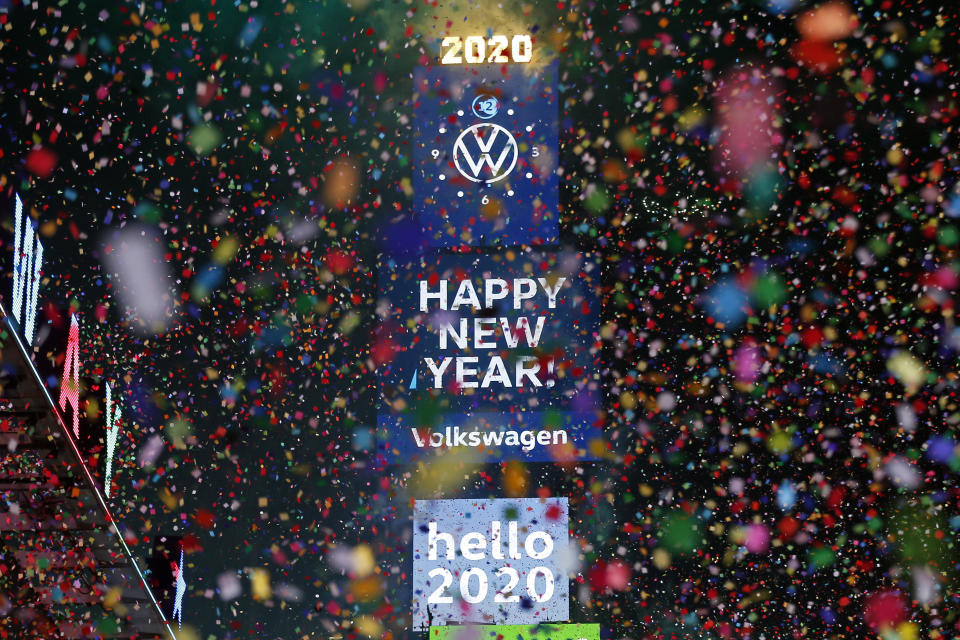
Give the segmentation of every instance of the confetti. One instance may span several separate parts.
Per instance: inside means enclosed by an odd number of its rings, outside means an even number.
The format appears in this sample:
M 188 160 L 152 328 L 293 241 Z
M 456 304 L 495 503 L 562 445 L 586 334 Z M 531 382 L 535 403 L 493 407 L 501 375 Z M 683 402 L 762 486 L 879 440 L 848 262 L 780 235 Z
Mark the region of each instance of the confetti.
M 37 300 L 29 344 L 35 364 L 100 488 L 133 557 L 147 567 L 155 538 L 177 539 L 167 588 L 156 590 L 170 620 L 178 594 L 179 638 L 412 637 L 413 504 L 430 500 L 568 500 L 569 540 L 554 553 L 570 602 L 568 622 L 597 624 L 602 638 L 954 638 L 960 633 L 957 544 L 960 529 L 957 293 L 960 288 L 960 158 L 956 3 L 921 0 L 810 0 L 499 3 L 358 1 L 135 3 L 30 3 L 0 0 L 2 303 Z M 426 462 L 385 444 L 377 413 L 384 401 L 427 433 L 452 408 L 438 395 L 415 403 L 382 378 L 405 362 L 423 318 L 393 313 L 381 279 L 416 280 L 436 256 L 477 265 L 509 252 L 518 278 L 549 270 L 586 284 L 583 299 L 542 330 L 553 337 L 591 317 L 576 350 L 559 340 L 531 356 L 557 363 L 553 383 L 570 392 L 559 406 L 537 406 L 545 430 L 582 416 L 586 440 L 548 445 L 549 455 L 497 459 L 445 449 Z M 491 113 L 493 87 L 521 86 L 557 112 L 557 128 L 518 141 L 524 184 L 511 201 L 502 179 L 476 204 L 464 195 L 455 160 L 414 135 L 431 107 L 429 135 L 454 146 L 460 84 L 431 95 L 417 80 L 442 75 L 491 86 L 479 111 Z M 0 575 L 0 615 L 16 637 L 55 637 L 40 608 L 78 635 L 123 635 L 134 610 L 106 583 L 97 586 L 97 615 L 77 613 L 74 580 L 4 527 Z M 534 55 L 528 67 L 441 73 L 442 40 L 530 34 Z M 433 194 L 456 208 L 453 234 L 419 224 Z M 0 521 L 45 513 L 23 493 L 3 489 Z M 5 469 L 33 456 L 0 415 Z M 15 229 L 43 248 L 34 279 L 13 278 L 34 259 L 16 248 Z M 520 393 L 499 398 L 501 415 L 514 419 L 538 400 Z M 459 248 L 476 228 L 505 241 L 474 253 Z M 14 398 L 18 382 L 2 361 L 0 399 Z M 426 158 L 446 177 L 441 189 L 417 162 Z M 429 382 L 422 370 L 402 382 L 422 393 Z M 42 608 L 24 584 L 47 583 Z M 466 414 L 484 396 L 458 395 Z M 532 222 L 518 235 L 508 224 L 522 218 Z M 590 278 L 575 256 L 591 256 Z

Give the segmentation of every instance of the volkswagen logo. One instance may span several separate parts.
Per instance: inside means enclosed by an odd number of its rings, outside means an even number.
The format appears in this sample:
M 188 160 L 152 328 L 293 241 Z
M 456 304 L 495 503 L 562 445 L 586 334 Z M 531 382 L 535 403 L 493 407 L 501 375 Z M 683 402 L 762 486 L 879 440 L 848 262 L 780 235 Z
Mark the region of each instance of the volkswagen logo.
M 517 142 L 509 131 L 500 125 L 489 123 L 479 123 L 469 127 L 460 134 L 455 142 L 453 155 L 456 168 L 465 178 L 474 182 L 483 182 L 490 183 L 498 181 L 510 174 L 517 162 L 519 152 Z

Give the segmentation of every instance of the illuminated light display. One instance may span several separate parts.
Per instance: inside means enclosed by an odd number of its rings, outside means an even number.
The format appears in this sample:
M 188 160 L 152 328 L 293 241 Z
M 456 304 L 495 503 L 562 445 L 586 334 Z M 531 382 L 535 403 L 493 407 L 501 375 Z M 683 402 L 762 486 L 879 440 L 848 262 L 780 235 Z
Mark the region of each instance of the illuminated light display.
M 72 423 L 74 437 L 79 438 L 79 370 L 80 366 L 79 353 L 79 326 L 75 314 L 71 314 L 71 321 L 66 350 L 59 401 L 60 411 L 65 411 L 68 404 L 73 408 Z
M 178 624 L 182 625 L 182 608 L 183 600 L 186 590 L 186 582 L 184 576 L 184 552 L 181 547 L 180 559 L 176 571 L 176 583 L 175 600 L 172 614 L 173 618 L 177 620 Z
M 505 35 L 500 34 L 487 37 L 479 35 L 462 36 L 449 36 L 442 39 L 441 44 L 442 55 L 440 61 L 443 65 L 484 64 L 529 63 L 533 56 L 533 40 L 529 34 L 515 34 L 510 39 Z
M 598 421 L 600 405 L 598 340 L 600 303 L 595 294 L 602 266 L 591 257 L 574 252 L 509 252 L 504 253 L 443 255 L 382 270 L 379 275 L 382 320 L 385 325 L 405 328 L 392 334 L 397 346 L 392 361 L 377 368 L 384 400 L 377 417 L 381 452 L 390 463 L 455 451 L 473 460 L 496 461 L 510 458 L 538 461 L 592 457 L 592 442 L 603 440 Z M 424 411 L 422 407 L 443 407 L 439 410 Z
M 441 66 L 418 68 L 414 72 L 415 94 L 414 128 L 412 140 L 414 211 L 428 245 L 435 247 L 539 245 L 557 243 L 559 236 L 558 211 L 559 207 L 558 82 L 558 67 L 555 63 L 540 67 L 512 64 L 473 67 Z
M 483 625 L 461 626 L 457 625 L 439 626 L 431 626 L 429 633 L 429 640 L 490 640 L 496 638 L 501 638 L 513 640 L 600 640 L 600 628 L 598 624 L 540 624 L 538 625 Z
M 112 403 L 111 387 L 108 382 L 106 386 L 106 463 L 104 483 L 105 496 L 109 498 L 111 493 L 112 467 L 116 444 L 119 433 L 119 421 L 121 414 L 119 403 Z
M 469 500 L 463 499 L 414 501 L 413 581 L 414 629 L 424 629 L 431 625 L 463 622 L 532 624 L 567 620 L 569 616 L 569 582 L 561 561 L 568 546 L 568 506 L 566 498 Z
M 24 220 L 22 200 L 16 194 L 15 207 L 15 231 L 13 293 L 13 313 L 21 327 L 28 345 L 32 344 L 33 339 L 40 282 L 40 269 L 43 253 L 43 247 L 29 217 Z
M 161 617 L 156 619 L 166 630 L 169 637 L 175 640 L 176 636 L 167 622 L 159 605 L 126 541 L 117 521 L 99 493 L 94 479 L 89 469 L 81 465 L 81 475 L 78 479 L 71 465 L 63 466 L 59 456 L 49 455 L 44 457 L 57 460 L 53 468 L 44 466 L 43 471 L 52 481 L 41 483 L 59 492 L 63 479 L 70 478 L 70 483 L 79 482 L 72 490 L 72 497 L 77 498 L 84 492 L 93 499 L 81 498 L 77 506 L 59 516 L 60 526 L 50 530 L 59 534 L 54 540 L 55 556 L 67 558 L 57 569 L 69 571 L 79 567 L 92 575 L 101 576 L 101 570 L 107 569 L 113 579 L 126 582 L 119 592 L 125 595 L 128 591 L 145 597 L 136 597 L 137 602 L 150 602 Z M 36 420 L 37 412 L 44 413 L 55 404 L 26 347 L 32 343 L 39 281 L 39 268 L 42 258 L 42 249 L 29 219 L 25 220 L 22 215 L 22 203 L 18 196 L 16 211 L 15 263 L 14 294 L 18 314 L 26 312 L 23 329 L 27 342 L 16 339 L 28 376 L 32 376 L 42 395 L 39 403 L 34 402 L 35 396 L 32 391 L 25 396 L 29 402 L 23 418 L 10 427 L 35 429 L 43 423 L 25 424 Z M 75 314 L 71 315 L 62 379 L 59 406 L 63 412 L 68 404 L 73 408 L 73 438 L 79 438 L 79 325 Z M 111 549 L 105 559 L 91 558 L 82 554 L 71 559 L 63 556 L 62 534 L 83 531 L 83 537 L 89 539 L 90 545 L 80 544 L 85 549 L 93 550 L 94 534 L 109 534 L 121 547 L 129 564 L 126 568 Z M 13 530 L 32 531 L 37 535 L 31 540 L 32 550 L 44 553 L 50 541 L 42 537 L 46 527 L 33 528 L 41 521 L 34 520 L 31 512 L 10 511 L 17 516 L 27 515 L 26 520 L 6 519 L 5 526 L 13 525 Z M 51 591 L 55 603 L 71 603 L 73 596 L 64 593 L 66 582 L 56 585 L 49 591 L 43 583 L 50 578 L 38 571 L 35 575 L 39 588 L 34 591 L 34 598 L 40 598 Z M 69 589 L 83 596 L 82 604 L 96 604 L 97 600 L 87 600 L 90 592 L 80 591 L 75 583 Z M 119 419 L 119 410 L 111 410 L 111 388 L 107 385 L 108 416 L 115 416 L 112 421 Z M 101 522 L 98 518 L 88 522 L 90 515 L 88 506 L 94 510 L 102 509 L 106 519 Z M 34 607 L 45 618 L 49 602 L 38 599 Z M 73 456 L 82 457 L 77 443 L 67 438 Z M 112 457 L 116 442 L 116 436 L 108 437 L 108 448 Z M 6 310 L 0 308 L 12 329 L 14 325 Z M 66 626 L 70 631 L 74 635 L 78 627 Z M 128 584 L 130 579 L 139 580 L 136 586 Z M 71 455 L 54 443 L 54 448 Z M 146 619 L 142 624 L 156 624 Z M 132 627 L 138 624 L 128 619 Z M 40 485 L 31 484 L 37 491 Z M 20 320 L 19 316 L 11 314 L 15 319 Z M 58 493 L 57 503 L 62 502 Z M 6 607 L 4 615 L 11 610 Z M 31 584 L 24 581 L 24 587 Z
M 474 429 L 462 429 L 458 426 L 447 427 L 442 431 L 433 431 L 427 430 L 423 433 L 417 429 L 411 429 L 411 434 L 418 449 L 429 447 L 440 448 L 451 450 L 464 447 L 481 448 L 491 451 L 500 451 L 503 447 L 518 448 L 525 453 L 533 451 L 537 447 L 558 447 L 569 443 L 569 433 L 565 430 L 554 430 Z

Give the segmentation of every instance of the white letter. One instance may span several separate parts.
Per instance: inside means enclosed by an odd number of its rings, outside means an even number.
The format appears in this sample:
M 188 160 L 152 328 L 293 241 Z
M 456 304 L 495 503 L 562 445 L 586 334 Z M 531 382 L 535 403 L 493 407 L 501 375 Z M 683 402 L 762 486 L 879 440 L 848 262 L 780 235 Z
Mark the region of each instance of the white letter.
M 535 444 L 535 434 L 531 431 L 524 431 L 520 433 L 520 440 L 523 446 L 522 449 L 525 451 L 529 451 L 533 449 Z
M 523 378 L 528 376 L 533 386 L 538 387 L 543 386 L 535 374 L 541 369 L 536 357 L 530 356 L 520 356 L 516 362 L 516 387 L 523 386 Z M 533 362 L 532 367 L 524 366 L 529 362 Z
M 531 334 L 530 325 L 528 318 L 524 316 L 517 319 L 517 327 L 516 331 L 518 335 L 521 329 L 525 332 L 527 344 L 530 348 L 534 348 L 538 345 L 545 322 L 545 316 L 539 316 L 536 321 L 536 328 L 532 336 Z
M 517 347 L 519 342 L 518 336 L 518 332 L 516 332 L 510 327 L 508 318 L 504 317 L 500 317 L 500 322 L 504 337 L 508 347 L 512 349 Z
M 428 292 L 428 282 L 425 280 L 419 280 L 420 292 L 420 311 L 428 311 L 428 300 L 435 298 L 440 301 L 440 309 L 446 310 L 447 306 L 447 280 L 439 280 L 440 289 L 436 292 Z
M 509 557 L 512 559 L 520 559 L 521 555 L 518 548 L 518 524 L 516 520 L 509 521 L 508 530 L 508 539 Z
M 460 318 L 460 331 L 459 336 L 455 331 L 452 324 L 448 322 L 440 326 L 439 331 L 439 343 L 440 349 L 445 350 L 448 348 L 448 335 L 452 338 L 457 347 L 461 349 L 466 349 L 468 345 L 468 336 L 467 334 L 468 322 L 467 318 Z
M 436 560 L 438 556 L 437 543 L 442 540 L 446 545 L 445 558 L 449 560 L 454 559 L 454 550 L 455 542 L 453 536 L 448 533 L 437 533 L 437 522 L 431 521 L 428 525 L 428 560 Z
M 512 384 L 500 355 L 494 355 L 491 359 L 481 384 L 481 388 L 487 388 L 493 382 L 498 382 L 502 384 L 506 387 L 512 387 Z
M 474 364 L 478 362 L 478 357 L 469 356 L 471 357 L 458 357 L 456 364 L 456 379 L 458 384 L 464 388 L 476 388 L 478 384 L 477 380 L 466 381 L 464 376 L 476 376 L 478 372 L 476 368 L 468 368 L 463 365 L 468 364 Z
M 474 289 L 471 280 L 466 279 L 461 282 L 450 309 L 457 310 L 461 306 L 469 305 L 475 309 L 480 309 L 481 305 Z
M 418 448 L 423 448 L 427 442 L 423 440 L 419 437 L 418 431 L 415 427 L 410 429 L 416 444 L 417 444 Z M 427 440 L 429 442 L 429 436 Z
M 506 298 L 508 294 L 508 288 L 506 280 L 499 278 L 493 278 L 485 281 L 485 296 L 484 294 L 486 308 L 491 308 L 496 300 L 498 300 Z M 494 284 L 499 290 L 496 292 L 493 291 Z
M 484 445 L 488 447 L 495 446 L 499 447 L 502 443 L 504 438 L 504 431 L 488 431 L 483 434 Z
M 495 330 L 496 318 L 474 318 L 474 347 L 477 349 L 487 349 L 496 348 Z M 484 342 L 489 338 L 494 338 L 493 342 Z M 489 323 L 489 328 L 482 326 Z M 463 319 L 463 323 L 466 323 L 466 319 Z
M 521 309 L 521 302 L 534 297 L 536 293 L 536 284 L 534 280 L 529 278 L 520 278 L 514 280 L 513 297 L 513 308 L 517 310 Z
M 433 359 L 428 357 L 424 359 L 428 367 L 434 373 L 434 388 L 442 388 L 442 375 L 447 367 L 448 367 L 451 360 L 451 357 L 444 357 L 440 364 L 439 368 Z
M 564 277 L 558 277 L 552 288 L 548 286 L 546 278 L 539 278 L 538 280 L 548 297 L 548 308 L 556 308 L 556 300 L 557 294 L 566 278 Z
M 492 557 L 499 560 L 504 559 L 501 544 L 501 522 L 496 520 L 491 523 L 491 547 Z
M 551 536 L 547 532 L 541 531 L 537 531 L 527 536 L 524 542 L 525 553 L 531 558 L 541 560 L 550 556 L 554 548 L 554 542 Z M 544 542 L 544 547 L 540 552 L 534 551 L 534 541 L 541 538 Z
M 485 555 L 481 550 L 485 550 L 486 545 L 486 541 L 481 533 L 477 532 L 470 532 L 461 539 L 460 546 L 463 557 L 469 560 L 476 561 L 483 560 Z

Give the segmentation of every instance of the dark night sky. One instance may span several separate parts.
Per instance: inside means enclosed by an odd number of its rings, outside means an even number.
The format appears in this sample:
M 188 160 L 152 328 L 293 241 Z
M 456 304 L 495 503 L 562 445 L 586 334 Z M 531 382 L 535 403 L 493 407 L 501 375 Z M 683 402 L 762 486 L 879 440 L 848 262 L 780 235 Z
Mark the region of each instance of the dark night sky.
M 571 621 L 600 623 L 609 638 L 863 637 L 887 623 L 905 639 L 956 634 L 958 493 L 955 297 L 958 282 L 957 97 L 956 8 L 945 2 L 615 2 L 495 3 L 439 2 L 70 2 L 60 6 L 0 0 L 0 204 L 9 236 L 16 192 L 37 221 L 46 251 L 37 359 L 55 392 L 71 310 L 81 318 L 87 452 L 102 475 L 103 382 L 121 390 L 124 416 L 113 506 L 143 560 L 155 535 L 186 535 L 188 638 L 405 637 L 409 624 L 411 499 L 434 497 L 568 496 L 581 569 L 571 584 Z M 412 71 L 435 55 L 438 37 L 488 29 L 534 33 L 545 57 L 560 61 L 561 244 L 597 253 L 606 264 L 602 325 L 606 452 L 601 461 L 578 464 L 382 466 L 364 443 L 377 417 L 376 365 L 392 357 L 376 317 L 378 260 L 401 248 L 387 231 L 410 223 Z M 225 601 L 217 592 L 233 575 L 243 592 Z M 13 260 L 6 235 L 4 265 Z

